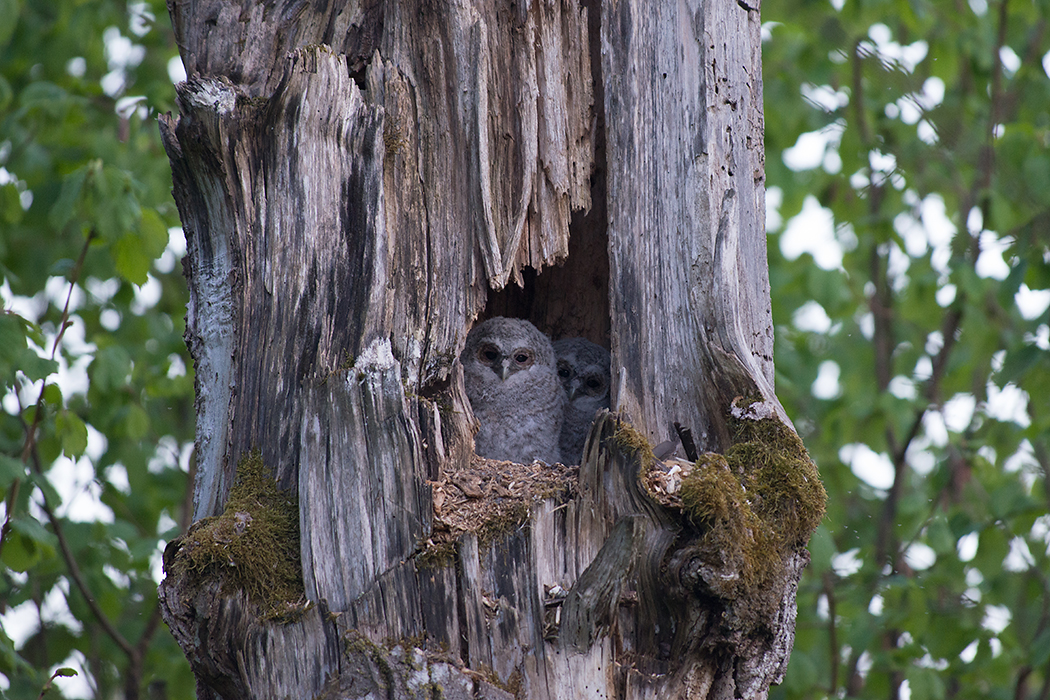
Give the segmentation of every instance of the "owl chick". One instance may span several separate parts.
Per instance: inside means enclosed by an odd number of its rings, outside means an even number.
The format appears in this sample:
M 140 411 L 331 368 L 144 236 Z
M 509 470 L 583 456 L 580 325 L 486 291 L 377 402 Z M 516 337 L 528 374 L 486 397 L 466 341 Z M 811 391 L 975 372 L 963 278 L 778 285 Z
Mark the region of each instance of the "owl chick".
M 460 358 L 463 367 L 466 393 L 480 428 L 475 438 L 475 452 L 482 457 L 526 463 L 538 460 L 551 464 L 561 461 L 559 442 L 566 402 L 566 397 L 556 373 L 554 352 L 549 338 L 526 320 L 496 317 L 485 321 L 471 330 Z
M 553 346 L 557 361 L 557 373 L 567 397 L 568 403 L 559 441 L 562 456 L 566 463 L 575 464 L 580 462 L 586 438 L 597 411 L 610 406 L 610 353 L 603 348 L 583 338 L 566 338 L 555 342 Z

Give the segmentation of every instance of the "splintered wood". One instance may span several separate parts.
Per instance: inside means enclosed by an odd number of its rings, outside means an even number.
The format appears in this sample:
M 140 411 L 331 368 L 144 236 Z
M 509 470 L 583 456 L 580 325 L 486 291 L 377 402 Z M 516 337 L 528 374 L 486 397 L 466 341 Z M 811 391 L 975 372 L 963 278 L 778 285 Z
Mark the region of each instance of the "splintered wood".
M 486 459 L 473 455 L 467 468 L 447 473 L 442 480 L 428 482 L 433 491 L 434 529 L 432 539 L 435 543 L 453 541 L 465 532 L 473 532 L 483 539 L 520 525 L 526 518 L 533 503 L 553 497 L 563 500 L 573 499 L 577 494 L 579 466 L 549 465 L 538 462 L 526 464 Z

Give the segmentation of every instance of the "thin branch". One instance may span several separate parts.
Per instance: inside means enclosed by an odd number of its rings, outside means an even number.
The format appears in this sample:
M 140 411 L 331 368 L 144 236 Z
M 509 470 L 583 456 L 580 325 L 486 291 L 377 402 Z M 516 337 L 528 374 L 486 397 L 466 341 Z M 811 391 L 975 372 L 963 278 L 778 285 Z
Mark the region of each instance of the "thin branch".
M 888 278 L 888 270 L 882 258 L 878 241 L 874 240 L 871 246 L 869 262 L 869 274 L 875 288 L 868 301 L 874 324 L 875 380 L 879 393 L 887 391 L 892 375 L 892 354 L 894 346 L 892 317 L 893 313 L 893 300 Z M 883 199 L 883 185 L 876 182 L 870 159 L 873 138 L 866 119 L 863 89 L 861 38 L 855 42 L 852 60 L 852 101 L 856 116 L 856 122 L 862 146 L 868 155 L 869 169 L 868 207 L 870 220 L 875 226 Z M 895 459 L 894 478 L 877 525 L 875 548 L 875 560 L 881 563 L 888 555 L 899 498 L 903 487 L 905 459 Z M 859 654 L 855 649 L 852 655 L 846 689 L 847 695 L 857 695 L 865 682 L 858 672 Z M 898 444 L 892 425 L 887 424 L 885 435 L 887 446 L 893 455 L 902 455 L 903 451 Z M 899 693 L 900 682 L 897 673 L 890 672 L 888 678 L 893 698 Z M 883 639 L 884 644 L 894 643 L 893 635 L 889 631 Z M 833 694 L 838 681 L 833 671 Z
M 60 321 L 59 328 L 52 346 L 51 359 L 54 360 L 62 338 L 68 325 L 69 311 L 73 290 L 81 272 L 91 242 L 98 236 L 93 228 L 86 239 L 70 275 L 70 285 Z M 43 380 L 37 401 L 32 424 L 26 425 L 23 421 L 23 425 L 26 434 L 21 455 L 22 464 L 28 464 L 30 455 L 35 449 L 37 432 L 44 416 L 44 393 L 48 385 Z M 10 531 L 10 522 L 13 515 L 20 486 L 20 480 L 15 480 L 10 491 L 3 525 L 0 529 L 0 554 L 2 554 L 3 546 Z M 6 606 L 0 602 L 0 613 Z M 23 414 L 21 402 L 19 415 Z
M 829 618 L 828 626 L 831 675 L 828 693 L 829 697 L 837 696 L 840 659 L 840 652 L 837 638 L 836 615 L 836 601 L 834 588 L 833 575 L 831 571 L 825 571 L 823 578 L 823 590 L 828 603 L 828 614 Z
M 74 583 L 85 599 L 94 616 L 102 628 L 129 657 L 134 658 L 135 649 L 116 628 L 99 606 L 89 589 L 67 540 L 60 522 L 48 500 L 46 493 L 41 490 L 42 508 L 47 516 L 58 541 L 61 554 Z M 25 427 L 26 436 L 22 452 L 22 460 L 24 464 L 29 464 L 37 474 L 44 475 L 37 451 L 36 436 L 44 417 L 44 395 L 47 385 L 46 380 L 42 385 L 36 404 L 33 422 Z M 58 331 L 52 346 L 51 359 L 55 358 L 63 336 L 69 321 L 69 310 L 73 290 L 81 272 L 91 242 L 96 238 L 97 234 L 92 230 L 86 239 L 70 276 L 70 287 L 63 310 Z M 13 508 L 9 508 L 7 514 L 9 519 Z
M 1022 60 L 1022 65 L 1039 65 L 1042 54 L 1043 39 L 1047 26 L 1047 21 L 1045 17 L 1041 17 L 1038 21 L 1034 29 L 1029 33 L 1030 39 L 1026 48 L 1024 57 Z
M 859 697 L 864 687 L 864 679 L 859 670 L 859 664 L 862 651 L 855 650 L 851 652 L 851 657 L 849 665 L 849 671 L 847 675 L 846 693 L 846 697 Z
M 990 186 L 995 166 L 995 134 L 1000 118 L 1000 108 L 1003 102 L 1003 69 L 1001 57 L 1001 49 L 1005 45 L 1008 19 L 1008 0 L 1001 0 L 999 5 L 997 38 L 992 57 L 993 63 L 990 92 L 988 121 L 986 127 L 986 142 L 978 155 L 977 174 L 964 198 L 961 214 L 965 220 L 976 203 L 981 192 Z M 979 250 L 975 250 L 972 243 L 971 254 L 976 261 Z
M 956 338 L 963 315 L 962 306 L 962 301 L 965 297 L 965 292 L 960 292 L 961 297 L 944 318 L 941 330 L 943 344 L 937 354 L 932 360 L 931 378 L 927 381 L 924 391 L 927 400 L 939 404 L 940 392 L 940 384 L 946 370 L 951 353 L 955 346 L 957 338 Z
M 159 600 L 154 605 L 144 630 L 137 643 L 133 654 L 129 655 L 129 664 L 125 678 L 125 700 L 135 700 L 139 698 L 143 674 L 143 665 L 149 645 L 153 636 L 159 627 L 161 616 Z
M 42 507 L 48 517 L 56 536 L 63 559 L 77 588 L 85 599 L 94 616 L 102 628 L 125 653 L 131 658 L 135 653 L 135 649 L 116 628 L 94 598 L 83 577 L 78 564 L 65 536 L 59 520 L 47 500 L 46 495 L 42 493 Z
M 874 291 L 869 301 L 869 307 L 872 313 L 874 322 L 875 370 L 878 392 L 887 391 L 892 375 L 892 352 L 895 344 L 892 329 L 892 316 L 893 312 L 892 295 L 887 277 L 888 272 L 879 251 L 879 244 L 873 241 L 869 263 L 869 273 L 874 286 Z
M 52 688 L 54 680 L 58 677 L 70 677 L 78 675 L 75 670 L 67 668 L 58 668 L 51 676 L 42 689 L 37 700 L 42 700 L 51 688 Z
M 851 102 L 854 107 L 856 121 L 863 145 L 866 149 L 872 140 L 865 113 L 863 89 L 863 73 L 862 68 L 863 58 L 860 49 L 863 39 L 858 38 L 854 43 L 853 56 L 851 64 L 852 72 L 852 87 Z
M 988 146 L 993 147 L 995 136 L 995 129 L 999 122 L 1003 93 L 1003 69 L 1001 55 L 1001 49 L 1005 46 L 1008 20 L 1008 0 L 1001 0 L 999 7 L 997 39 L 993 55 L 992 83 L 991 87 L 989 120 L 986 134 Z M 986 177 L 985 186 L 990 182 L 991 174 L 994 164 L 994 151 L 991 155 L 993 160 L 988 166 L 988 170 L 982 174 Z
M 877 390 L 881 393 L 887 391 L 892 375 L 892 353 L 895 346 L 891 319 L 892 311 L 892 296 L 889 286 L 887 266 L 883 264 L 877 243 L 872 244 L 870 262 L 870 274 L 875 288 L 869 302 L 874 322 L 875 375 Z M 877 524 L 875 547 L 875 558 L 880 564 L 888 557 L 891 549 L 893 527 L 905 476 L 906 464 L 904 457 L 906 449 L 899 444 L 892 424 L 887 423 L 885 433 L 887 447 L 894 458 L 894 477 Z
M 90 244 L 97 236 L 96 232 L 92 230 L 87 237 L 72 271 L 70 278 L 70 286 L 64 306 L 58 332 L 54 340 L 51 353 L 51 359 L 53 360 L 57 353 L 60 343 L 69 324 L 69 308 L 73 291 L 77 282 L 85 260 Z
M 892 458 L 895 465 L 904 460 L 908 449 L 917 436 L 930 404 L 940 404 L 940 385 L 947 367 L 950 355 L 956 344 L 956 336 L 962 317 L 962 304 L 956 304 L 947 314 L 944 318 L 941 329 L 943 341 L 942 347 L 931 361 L 932 369 L 931 374 L 924 384 L 923 395 L 927 402 L 916 411 L 916 415 L 903 441 L 896 450 L 892 450 Z
M 139 690 L 143 674 L 143 665 L 148 648 L 154 635 L 159 628 L 162 617 L 159 599 L 154 604 L 142 634 L 137 643 L 133 654 L 129 655 L 129 665 L 125 680 L 125 700 L 136 700 L 139 696 Z M 180 510 L 179 517 L 180 528 L 183 533 L 187 532 L 192 520 L 193 487 L 196 473 L 196 462 L 195 455 L 191 457 L 186 490 Z

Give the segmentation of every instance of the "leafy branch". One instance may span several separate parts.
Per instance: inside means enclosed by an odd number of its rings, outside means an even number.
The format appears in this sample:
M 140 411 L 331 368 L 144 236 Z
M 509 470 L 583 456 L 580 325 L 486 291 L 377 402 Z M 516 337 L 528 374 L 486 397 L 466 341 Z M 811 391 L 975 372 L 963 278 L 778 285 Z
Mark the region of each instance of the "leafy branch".
M 87 236 L 70 276 L 70 288 L 68 292 L 57 332 L 51 348 L 50 359 L 54 360 L 65 332 L 69 324 L 69 310 L 74 286 L 78 280 L 90 245 L 97 235 L 93 229 Z M 35 405 L 33 423 L 24 425 L 25 437 L 21 454 L 21 460 L 24 465 L 29 463 L 31 454 L 35 451 L 37 435 L 45 415 L 45 392 L 48 385 L 45 379 L 41 384 L 41 389 Z M 20 480 L 15 480 L 12 485 L 7 504 L 4 524 L 0 530 L 0 555 L 2 555 L 3 546 L 10 532 L 10 523 L 14 513 L 20 486 Z
M 78 675 L 74 669 L 63 667 L 55 670 L 43 687 L 39 695 L 37 700 L 42 700 L 53 685 L 54 680 L 59 677 L 74 677 Z
M 145 654 L 154 635 L 159 628 L 161 618 L 159 604 L 154 604 L 144 629 L 135 645 L 128 640 L 101 608 L 87 583 L 67 538 L 63 525 L 45 491 L 41 489 L 41 507 L 46 515 L 57 540 L 63 561 L 76 588 L 83 597 L 99 626 L 127 657 L 129 665 L 125 675 L 125 697 L 129 700 L 136 700 L 139 696 Z M 44 379 L 36 402 L 32 423 L 23 423 L 25 437 L 21 452 L 22 462 L 42 478 L 44 473 L 39 454 L 37 437 L 46 415 L 45 394 L 48 384 Z M 65 332 L 70 324 L 70 307 L 73 291 L 79 279 L 89 247 L 98 236 L 93 229 L 88 235 L 70 275 L 69 286 L 58 329 L 51 350 L 50 359 L 55 360 Z M 12 486 L 7 505 L 7 510 L 0 540 L 0 552 L 8 534 L 20 483 L 16 480 Z M 40 698 L 45 694 L 57 676 L 77 675 L 67 669 L 59 669 L 46 684 Z

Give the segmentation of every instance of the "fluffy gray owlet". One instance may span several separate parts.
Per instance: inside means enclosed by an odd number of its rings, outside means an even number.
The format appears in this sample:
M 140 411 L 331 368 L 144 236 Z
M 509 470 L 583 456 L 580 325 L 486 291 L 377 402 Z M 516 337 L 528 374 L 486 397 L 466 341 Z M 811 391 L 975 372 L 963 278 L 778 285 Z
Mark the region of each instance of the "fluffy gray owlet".
M 566 463 L 579 464 L 587 435 L 598 409 L 610 407 L 610 353 L 603 348 L 583 338 L 566 338 L 555 342 L 553 346 L 557 360 L 557 370 L 559 378 L 569 401 L 560 437 L 560 449 Z
M 485 321 L 471 330 L 460 358 L 464 371 L 465 389 L 480 428 L 475 438 L 475 451 L 479 456 L 523 463 L 539 460 L 549 464 L 560 462 L 559 440 L 566 400 L 556 372 L 554 352 L 549 338 L 526 320 L 496 317 Z

